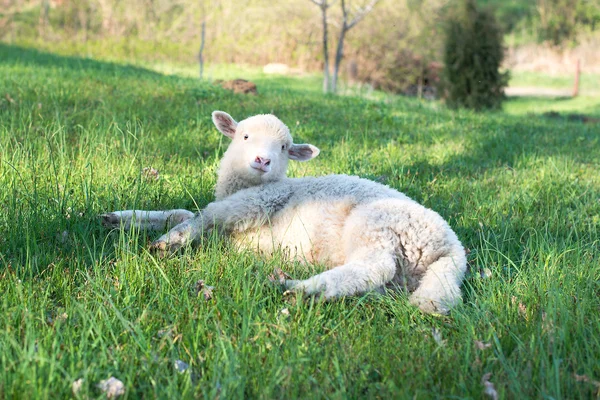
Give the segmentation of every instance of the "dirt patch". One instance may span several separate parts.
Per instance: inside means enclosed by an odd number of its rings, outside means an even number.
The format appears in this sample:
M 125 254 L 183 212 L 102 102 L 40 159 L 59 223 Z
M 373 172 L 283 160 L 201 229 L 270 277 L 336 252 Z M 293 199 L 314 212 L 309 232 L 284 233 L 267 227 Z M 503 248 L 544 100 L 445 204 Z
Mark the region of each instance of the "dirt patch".
M 235 80 L 226 81 L 218 80 L 214 83 L 218 84 L 225 89 L 231 90 L 235 93 L 247 94 L 251 94 L 256 95 L 257 93 L 257 86 L 252 82 L 247 80 L 241 79 L 233 79 Z
M 508 96 L 514 96 L 519 97 L 523 96 L 540 97 L 572 97 L 572 92 L 571 90 L 536 87 L 509 87 L 505 89 L 505 94 Z

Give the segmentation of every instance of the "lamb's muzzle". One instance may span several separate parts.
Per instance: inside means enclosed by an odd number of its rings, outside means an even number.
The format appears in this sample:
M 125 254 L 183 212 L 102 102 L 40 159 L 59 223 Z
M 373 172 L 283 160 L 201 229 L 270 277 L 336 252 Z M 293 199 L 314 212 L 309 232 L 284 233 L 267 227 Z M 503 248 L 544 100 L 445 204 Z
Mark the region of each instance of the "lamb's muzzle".
M 266 158 L 264 158 L 257 156 L 253 162 L 251 163 L 251 167 L 259 171 L 265 172 L 269 172 L 270 170 L 270 166 L 271 160 Z

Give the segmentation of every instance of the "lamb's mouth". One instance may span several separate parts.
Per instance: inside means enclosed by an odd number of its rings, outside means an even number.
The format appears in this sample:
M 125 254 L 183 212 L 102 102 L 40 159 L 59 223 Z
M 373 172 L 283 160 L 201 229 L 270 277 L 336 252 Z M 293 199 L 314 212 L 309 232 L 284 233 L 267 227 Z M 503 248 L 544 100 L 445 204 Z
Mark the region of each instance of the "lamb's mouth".
M 251 168 L 257 171 L 262 174 L 268 173 L 270 169 L 267 169 L 270 167 L 266 166 L 257 166 L 251 165 Z

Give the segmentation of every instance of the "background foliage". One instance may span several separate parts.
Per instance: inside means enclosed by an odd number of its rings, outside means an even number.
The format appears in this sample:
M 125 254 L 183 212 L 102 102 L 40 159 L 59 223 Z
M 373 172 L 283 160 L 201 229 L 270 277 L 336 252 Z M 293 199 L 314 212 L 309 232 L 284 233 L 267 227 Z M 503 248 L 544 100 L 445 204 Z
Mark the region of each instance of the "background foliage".
M 486 10 L 480 10 L 474 0 L 464 0 L 452 9 L 445 26 L 443 85 L 444 97 L 450 107 L 465 107 L 475 109 L 489 109 L 500 108 L 504 95 L 504 89 L 508 83 L 508 73 L 500 71 L 504 56 L 503 35 L 493 14 Z
M 38 46 L 55 48 L 60 42 L 100 42 L 111 49 L 116 57 L 122 54 L 132 58 L 145 58 L 184 62 L 195 61 L 200 42 L 200 26 L 203 19 L 207 21 L 205 57 L 208 63 L 239 63 L 262 65 L 272 62 L 281 62 L 308 71 L 320 69 L 322 65 L 320 11 L 311 1 L 223 0 L 214 2 L 205 0 L 0 0 L 0 39 L 15 43 L 34 43 Z M 352 30 L 347 39 L 343 74 L 347 80 L 365 82 L 375 87 L 397 92 L 410 91 L 412 85 L 423 83 L 435 84 L 439 75 L 439 63 L 443 57 L 443 36 L 441 30 L 448 6 L 454 3 L 447 0 L 381 0 L 370 15 Z M 501 22 L 504 32 L 513 35 L 510 43 L 546 42 L 566 46 L 596 35 L 600 18 L 600 0 L 527 0 L 519 1 L 479 0 L 480 5 L 491 9 Z M 336 40 L 340 11 L 337 4 L 330 8 L 330 40 Z M 598 63 L 590 54 L 589 63 Z

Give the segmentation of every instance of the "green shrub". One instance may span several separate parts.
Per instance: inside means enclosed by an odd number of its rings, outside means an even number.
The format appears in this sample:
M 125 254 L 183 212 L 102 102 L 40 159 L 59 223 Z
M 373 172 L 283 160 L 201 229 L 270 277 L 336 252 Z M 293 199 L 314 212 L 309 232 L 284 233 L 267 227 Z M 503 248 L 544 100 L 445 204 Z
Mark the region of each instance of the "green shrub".
M 578 33 L 589 31 L 594 31 L 600 23 L 600 3 L 596 1 L 576 0 L 537 0 L 537 35 L 540 42 L 547 41 L 557 46 L 567 43 L 576 43 Z
M 445 26 L 444 61 L 444 69 L 442 73 L 442 83 L 443 95 L 451 108 L 464 107 L 478 110 L 499 108 L 504 97 L 504 89 L 508 81 L 508 73 L 501 73 L 499 69 L 504 56 L 504 51 L 502 43 L 503 37 L 501 30 L 493 14 L 486 10 L 477 8 L 476 0 L 462 0 L 456 7 L 450 10 L 448 19 Z

